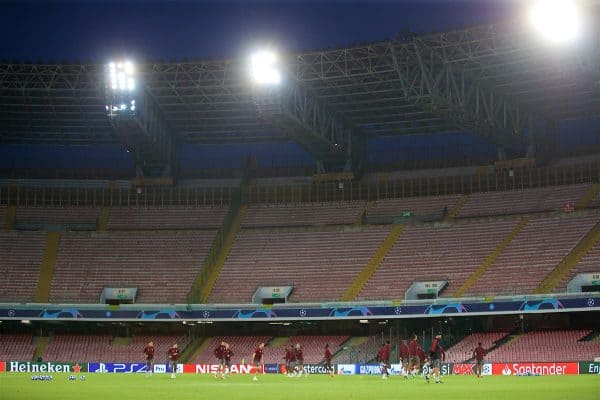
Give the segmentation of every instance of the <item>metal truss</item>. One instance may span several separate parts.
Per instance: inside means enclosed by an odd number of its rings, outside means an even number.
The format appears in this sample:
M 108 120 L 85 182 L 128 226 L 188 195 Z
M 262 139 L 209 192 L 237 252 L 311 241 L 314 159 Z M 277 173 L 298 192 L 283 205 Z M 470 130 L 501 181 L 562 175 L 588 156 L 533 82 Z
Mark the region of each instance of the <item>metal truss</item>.
M 344 48 L 309 52 L 284 57 L 284 68 L 297 84 L 284 93 L 275 130 L 271 125 L 276 116 L 265 97 L 258 99 L 249 83 L 244 60 L 221 60 L 151 63 L 138 65 L 145 90 L 152 99 L 157 113 L 169 125 L 169 134 L 189 143 L 222 143 L 296 139 L 324 159 L 352 159 L 355 165 L 360 140 L 373 136 L 445 132 L 453 130 L 469 131 L 508 149 L 522 149 L 532 135 L 529 128 L 536 122 L 600 114 L 600 23 L 590 27 L 585 43 L 561 49 L 550 48 L 538 41 L 517 21 L 421 36 L 405 35 L 396 39 Z M 120 141 L 119 137 L 105 116 L 103 66 L 92 64 L 49 65 L 0 63 L 0 142 L 23 142 L 99 143 Z M 593 21 L 599 21 L 598 6 L 586 10 Z
M 365 134 L 324 102 L 316 97 L 297 82 L 292 80 L 286 80 L 281 86 L 268 88 L 262 87 L 256 87 L 254 91 L 254 97 L 260 117 L 269 123 L 286 132 L 314 155 L 318 165 L 318 169 L 323 172 L 335 169 L 342 165 L 347 170 L 358 172 L 363 167 L 365 142 Z

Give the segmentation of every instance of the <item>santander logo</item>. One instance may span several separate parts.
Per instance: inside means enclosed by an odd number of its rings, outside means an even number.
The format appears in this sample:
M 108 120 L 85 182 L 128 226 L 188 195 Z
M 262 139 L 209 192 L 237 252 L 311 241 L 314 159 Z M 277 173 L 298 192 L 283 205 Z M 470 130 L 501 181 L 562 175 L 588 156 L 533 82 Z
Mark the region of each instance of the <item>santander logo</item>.
M 505 365 L 502 371 L 502 375 L 512 375 L 512 371 L 509 366 L 510 365 L 506 364 Z

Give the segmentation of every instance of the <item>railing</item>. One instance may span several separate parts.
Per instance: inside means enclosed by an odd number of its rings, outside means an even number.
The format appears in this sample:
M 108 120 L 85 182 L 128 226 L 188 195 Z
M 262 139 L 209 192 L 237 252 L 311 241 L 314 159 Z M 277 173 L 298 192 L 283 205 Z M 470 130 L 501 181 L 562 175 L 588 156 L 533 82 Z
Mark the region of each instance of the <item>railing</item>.
M 367 200 L 376 200 L 396 198 L 466 194 L 480 192 L 502 191 L 596 182 L 600 181 L 600 163 L 583 164 L 553 167 L 529 168 L 517 168 L 510 170 L 501 170 L 491 174 L 454 176 L 424 177 L 391 180 L 336 182 L 284 185 L 256 185 L 247 187 L 242 193 L 242 202 L 246 204 L 260 203 L 307 202 L 321 202 Z
M 41 206 L 59 206 L 114 207 L 155 207 L 178 206 L 195 207 L 228 205 L 238 188 L 229 187 L 217 187 L 213 188 L 199 187 L 170 187 L 160 186 L 135 188 L 54 188 L 50 187 L 42 188 L 19 187 L 15 185 L 0 186 L 0 205 L 32 207 Z
M 512 177 L 508 169 L 503 169 L 491 174 L 407 178 L 397 179 L 385 179 L 369 181 L 330 182 L 281 185 L 277 184 L 269 185 L 246 185 L 242 191 L 241 204 L 299 202 L 321 202 L 367 200 L 376 200 L 396 198 L 462 194 L 535 188 L 583 183 L 594 183 L 600 181 L 600 162 L 551 167 L 530 168 L 526 167 L 512 169 Z M 230 204 L 238 187 L 185 187 L 149 186 L 138 188 L 109 187 L 97 188 L 68 188 L 48 187 L 42 188 L 20 187 L 16 185 L 0 185 L 0 205 L 33 206 L 81 206 L 96 207 L 113 206 L 136 207 L 155 207 L 178 206 L 194 207 Z

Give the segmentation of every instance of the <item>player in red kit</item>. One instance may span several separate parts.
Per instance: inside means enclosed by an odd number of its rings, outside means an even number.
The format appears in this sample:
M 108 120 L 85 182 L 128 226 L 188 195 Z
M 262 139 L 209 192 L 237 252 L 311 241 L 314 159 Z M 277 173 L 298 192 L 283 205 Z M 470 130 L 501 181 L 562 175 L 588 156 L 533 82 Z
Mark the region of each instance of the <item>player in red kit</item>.
M 482 346 L 482 342 L 479 342 L 477 347 L 475 348 L 473 352 L 473 357 L 474 355 L 476 361 L 475 368 L 474 367 L 476 376 L 480 378 L 483 371 L 484 358 L 486 354 L 485 350 Z
M 445 352 L 440 342 L 442 337 L 441 334 L 438 334 L 433 341 L 431 347 L 429 351 L 433 368 L 433 375 L 436 383 L 443 383 L 440 379 L 441 362 L 445 359 Z
M 295 347 L 295 349 L 293 349 L 295 362 L 294 370 L 296 371 L 297 375 L 297 376 L 301 376 L 304 372 L 304 362 L 303 351 L 300 344 L 298 342 Z
M 417 336 L 415 333 L 412 337 L 410 342 L 408 346 L 409 350 L 408 349 L 409 359 L 409 369 L 412 376 L 414 378 L 420 368 L 420 362 L 417 354 L 418 340 Z
M 408 380 L 409 357 L 409 349 L 407 343 L 406 345 L 406 340 L 402 340 L 398 350 L 400 361 L 402 368 L 402 374 L 406 380 L 407 378 Z
M 420 345 L 418 345 L 417 348 L 417 356 L 419 359 L 420 364 L 421 368 L 421 372 L 425 379 L 426 379 L 427 383 L 429 383 L 429 368 L 426 354 Z
M 215 373 L 214 378 L 218 378 L 219 373 L 224 379 L 225 361 L 225 356 L 226 344 L 223 340 L 214 350 L 213 352 L 218 361 L 218 365 L 219 365 L 218 369 Z
M 153 373 L 154 359 L 154 354 L 155 350 L 154 345 L 152 341 L 150 341 L 144 349 L 143 352 L 144 356 L 145 354 L 146 362 L 146 366 L 147 372 L 146 376 L 148 376 Z
M 252 356 L 253 361 L 253 365 L 255 369 L 254 377 L 253 379 L 254 381 L 258 381 L 257 374 L 260 368 L 264 373 L 264 367 L 262 359 L 264 351 L 264 347 L 265 345 L 264 343 L 260 343 L 258 347 L 254 350 L 254 352 Z
M 381 346 L 378 352 L 378 360 L 381 364 L 382 372 L 382 379 L 388 379 L 389 375 L 390 359 L 391 348 L 389 340 Z
M 292 347 L 288 345 L 285 348 L 285 358 L 284 356 L 287 376 L 289 377 L 293 376 L 294 372 L 294 366 L 295 360 L 294 351 Z
M 222 377 L 224 380 L 226 374 L 229 375 L 231 370 L 231 360 L 234 354 L 230 348 L 228 343 L 225 343 L 225 350 L 223 354 L 224 362 L 225 369 L 223 375 L 222 373 Z
M 329 344 L 326 344 L 325 348 L 324 357 L 324 361 L 325 365 L 330 377 L 334 377 L 334 370 L 332 366 L 332 359 L 333 355 L 329 348 Z
M 176 376 L 177 368 L 177 364 L 180 353 L 177 342 L 168 350 L 169 367 L 171 371 L 171 377 L 173 380 Z

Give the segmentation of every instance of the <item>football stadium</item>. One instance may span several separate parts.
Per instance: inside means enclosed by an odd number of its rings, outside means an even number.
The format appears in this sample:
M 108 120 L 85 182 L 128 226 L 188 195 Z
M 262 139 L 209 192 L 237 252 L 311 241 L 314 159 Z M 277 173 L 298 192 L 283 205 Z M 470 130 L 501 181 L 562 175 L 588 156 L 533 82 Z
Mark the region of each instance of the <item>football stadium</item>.
M 163 61 L 117 54 L 97 62 L 0 61 L 0 400 L 37 399 L 360 399 L 434 398 L 453 399 L 600 399 L 600 2 L 549 0 L 527 3 L 518 17 L 458 29 L 419 33 L 402 31 L 394 37 L 352 45 L 290 52 L 270 43 L 228 58 Z

